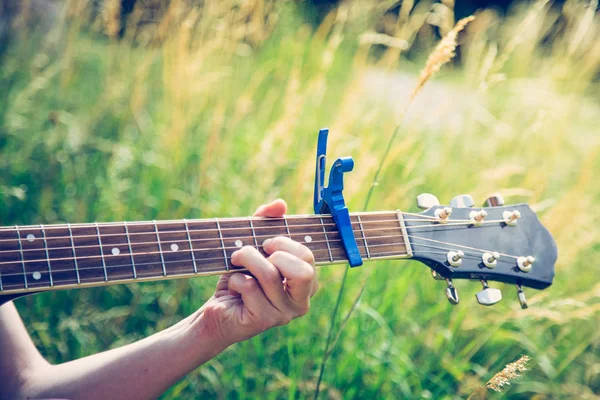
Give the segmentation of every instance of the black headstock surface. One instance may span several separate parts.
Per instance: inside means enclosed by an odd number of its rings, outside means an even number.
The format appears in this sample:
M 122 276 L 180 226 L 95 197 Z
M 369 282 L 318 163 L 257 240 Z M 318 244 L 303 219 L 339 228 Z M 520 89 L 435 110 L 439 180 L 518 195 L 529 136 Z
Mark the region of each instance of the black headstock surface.
M 550 233 L 540 222 L 536 215 L 527 204 L 474 208 L 447 207 L 436 205 L 419 214 L 405 214 L 405 222 L 414 258 L 427 265 L 444 278 L 485 280 L 512 283 L 538 289 L 543 289 L 551 285 L 554 277 L 554 267 L 557 257 L 557 247 Z M 472 220 L 477 213 L 484 216 L 481 221 Z M 485 265 L 483 258 L 487 252 L 489 266 Z M 492 254 L 499 257 L 493 262 L 495 258 L 488 258 Z M 450 211 L 450 215 L 443 214 L 444 210 Z M 446 219 L 440 219 L 440 213 Z M 451 260 L 454 254 L 455 261 Z

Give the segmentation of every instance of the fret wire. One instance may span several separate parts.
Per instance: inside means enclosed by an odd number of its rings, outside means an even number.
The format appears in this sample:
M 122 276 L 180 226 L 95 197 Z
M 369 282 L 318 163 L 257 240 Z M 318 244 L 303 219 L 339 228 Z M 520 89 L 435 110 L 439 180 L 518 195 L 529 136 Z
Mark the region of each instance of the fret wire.
M 456 223 L 454 224 L 450 223 L 442 225 L 435 224 L 410 226 L 410 228 L 421 227 L 441 228 L 456 225 L 469 225 L 473 222 L 469 220 L 462 223 Z M 364 224 L 373 224 L 389 222 L 398 222 L 397 218 L 392 219 L 369 221 L 364 221 Z M 309 224 L 293 225 L 295 228 L 300 227 L 317 227 L 320 225 L 318 224 Z M 484 221 L 484 224 L 499 223 L 505 222 L 503 220 L 496 220 L 492 221 Z M 212 230 L 218 230 L 216 229 L 203 229 L 201 230 L 192 230 L 189 232 L 208 232 Z M 80 235 L 75 238 L 89 238 L 94 237 L 97 235 Z M 46 226 L 46 229 L 62 229 L 62 226 Z M 323 223 L 319 224 L 324 227 L 327 226 L 335 226 L 335 223 Z M 119 236 L 122 234 L 112 234 L 108 233 L 103 235 L 104 237 Z M 66 236 L 60 236 L 56 237 L 51 237 L 48 239 L 64 239 L 69 238 Z M 131 235 L 143 235 L 149 232 L 132 232 Z M 270 226 L 257 226 L 256 229 L 270 229 Z M 90 228 L 90 226 L 83 225 L 79 226 L 71 224 L 72 227 Z M 235 230 L 239 230 L 239 228 L 223 228 L 222 231 Z M 170 233 L 183 233 L 186 231 L 170 231 Z M 12 239 L 0 239 L 0 243 L 5 241 L 9 241 Z M 268 218 L 268 220 L 277 220 L 277 218 Z M 198 220 L 201 222 L 208 222 L 205 220 Z M 365 231 L 372 230 L 374 229 L 365 229 Z M 156 222 L 160 225 L 160 221 Z M 95 224 L 90 225 L 95 227 Z M 375 228 L 376 230 L 381 228 Z M 312 232 L 306 232 L 309 234 Z
M 289 238 L 291 239 L 291 235 L 287 220 L 286 218 L 283 218 L 286 230 L 287 233 Z
M 333 261 L 333 257 L 332 252 L 330 246 L 328 237 L 327 232 L 324 225 L 323 224 L 323 220 L 321 217 L 320 219 L 323 229 L 323 231 L 325 235 L 326 242 L 329 253 L 330 259 L 330 261 Z
M 18 237 L 19 248 L 21 259 L 23 273 L 25 290 L 26 289 L 28 289 L 27 275 L 26 270 L 24 257 L 21 238 L 21 234 L 18 226 L 16 224 L 15 227 Z
M 325 240 L 308 242 L 300 241 L 299 243 L 305 244 L 308 243 L 314 244 L 319 243 L 327 243 L 327 247 L 330 249 L 329 245 L 332 241 L 336 243 L 342 243 L 342 239 L 337 239 L 327 240 L 327 236 Z M 217 250 L 226 250 L 237 249 L 237 247 L 229 246 L 222 246 L 224 247 L 194 249 L 194 251 Z M 377 239 L 400 238 L 404 239 L 404 235 L 400 234 L 394 235 L 383 235 L 375 236 L 369 239 Z M 142 255 L 159 254 L 159 252 L 152 252 L 134 253 L 134 255 Z M 50 260 L 55 261 L 71 260 L 71 258 L 65 257 L 60 258 L 54 258 Z M 45 262 L 45 259 L 40 259 L 36 260 L 26 260 L 25 263 L 32 262 Z M 88 259 L 100 257 L 101 256 L 81 256 L 80 259 Z M 381 244 L 384 245 L 404 245 L 404 243 L 390 243 L 388 244 Z M 10 262 L 0 262 L 0 265 L 12 263 Z M 110 255 L 109 253 L 108 257 L 116 257 L 120 255 Z M 245 237 L 239 237 L 244 239 L 248 238 L 247 236 Z M 376 245 L 370 245 L 370 247 L 374 247 Z M 152 241 L 147 243 L 153 243 Z M 102 256 L 103 258 L 106 256 Z
M 192 243 L 190 235 L 190 230 L 189 232 L 188 224 L 186 219 L 183 219 L 186 231 L 187 237 L 189 244 L 192 258 L 194 271 L 195 275 L 197 272 L 197 266 L 195 257 Z
M 160 257 L 161 259 L 163 274 L 165 276 L 167 275 L 166 268 L 165 264 L 164 257 L 160 240 L 157 226 L 156 221 L 153 221 L 159 250 Z
M 127 222 L 124 222 L 124 227 L 126 234 L 131 261 L 132 265 L 133 278 L 137 280 L 137 272 L 135 264 L 133 252 L 131 242 L 130 240 L 128 227 Z
M 224 260 L 225 260 L 226 270 L 229 271 L 229 264 L 227 258 L 227 254 L 225 248 L 225 246 L 222 234 L 221 229 L 218 218 L 215 218 L 215 220 L 218 230 L 219 236 L 223 250 Z
M 357 218 L 362 236 L 365 246 L 367 257 L 368 259 L 371 258 L 368 246 L 363 227 L 361 220 L 360 215 L 357 215 Z
M 45 254 L 46 252 L 48 270 L 50 286 L 55 286 L 53 285 L 53 281 L 49 252 L 46 237 L 46 235 L 42 224 L 40 224 L 40 228 L 42 233 L 45 249 Z
M 258 250 L 258 243 L 257 239 L 256 234 L 252 220 L 252 218 L 250 217 L 248 218 L 250 225 L 250 226 L 252 233 L 253 238 L 256 249 Z
M 387 252 L 378 253 L 375 257 L 390 256 L 404 256 L 408 254 L 404 251 L 404 252 L 389 251 Z M 380 247 L 402 245 L 402 243 L 387 243 L 385 244 L 381 244 L 371 245 L 371 247 Z M 209 257 L 200 259 L 198 260 L 203 262 L 221 260 L 223 257 Z M 85 271 L 90 270 L 102 269 L 102 267 L 82 267 L 81 270 Z M 107 268 L 121 268 L 127 266 L 126 264 L 118 264 L 120 265 L 107 266 Z M 149 262 L 147 263 L 138 263 L 138 266 L 153 265 L 153 262 Z M 327 251 L 327 249 L 314 249 L 312 253 Z M 176 260 L 172 261 L 166 261 L 167 264 L 172 263 L 181 262 L 181 260 Z M 54 272 L 65 272 L 70 270 L 57 270 Z M 141 255 L 150 254 L 152 253 L 138 253 L 135 255 Z M 7 276 L 13 276 L 19 274 L 8 274 Z M 338 260 L 346 259 L 345 254 L 344 257 Z M 331 260 L 332 262 L 336 260 L 334 256 L 334 260 Z M 435 247 L 438 248 L 442 247 Z
M 95 223 L 100 252 L 103 267 L 104 273 L 104 281 L 108 281 L 107 269 L 106 266 L 102 244 L 98 223 Z
M 78 265 L 77 260 L 76 251 L 74 243 L 73 235 L 72 231 L 71 226 L 68 222 L 67 225 L 69 232 L 70 240 L 73 256 L 74 263 L 76 274 L 77 284 L 80 284 L 80 277 Z

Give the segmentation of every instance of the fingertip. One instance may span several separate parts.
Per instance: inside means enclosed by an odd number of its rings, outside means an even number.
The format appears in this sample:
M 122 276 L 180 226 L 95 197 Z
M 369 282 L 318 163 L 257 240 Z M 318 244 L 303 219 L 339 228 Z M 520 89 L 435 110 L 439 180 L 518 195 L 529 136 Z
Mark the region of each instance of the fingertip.
M 273 217 L 282 217 L 287 211 L 287 206 L 286 202 L 282 199 L 277 199 L 269 203 L 261 206 L 260 206 L 254 214 L 254 216 Z

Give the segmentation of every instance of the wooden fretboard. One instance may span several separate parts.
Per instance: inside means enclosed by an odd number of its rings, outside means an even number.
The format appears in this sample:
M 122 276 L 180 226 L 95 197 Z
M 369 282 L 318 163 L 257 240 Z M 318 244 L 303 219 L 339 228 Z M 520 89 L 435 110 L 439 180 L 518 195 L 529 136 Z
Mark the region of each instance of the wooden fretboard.
M 253 246 L 262 252 L 262 241 L 275 236 L 287 236 L 308 246 L 314 253 L 318 265 L 347 262 L 347 258 L 335 225 L 330 215 L 309 215 L 278 218 L 244 218 L 81 224 L 0 227 L 0 294 L 24 293 L 48 290 L 122 283 L 144 280 L 166 279 L 226 273 L 241 268 L 231 265 L 231 254 L 242 246 Z M 374 213 L 355 213 L 351 215 L 355 237 L 363 259 L 401 258 L 411 256 L 402 214 L 398 212 L 378 212 Z

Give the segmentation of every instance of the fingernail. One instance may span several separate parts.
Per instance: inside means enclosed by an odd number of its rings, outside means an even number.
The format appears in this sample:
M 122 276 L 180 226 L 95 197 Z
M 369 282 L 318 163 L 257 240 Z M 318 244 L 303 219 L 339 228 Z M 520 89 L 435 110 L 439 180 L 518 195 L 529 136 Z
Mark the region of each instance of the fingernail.
M 263 247 L 267 246 L 272 240 L 271 238 L 264 240 L 262 244 Z

